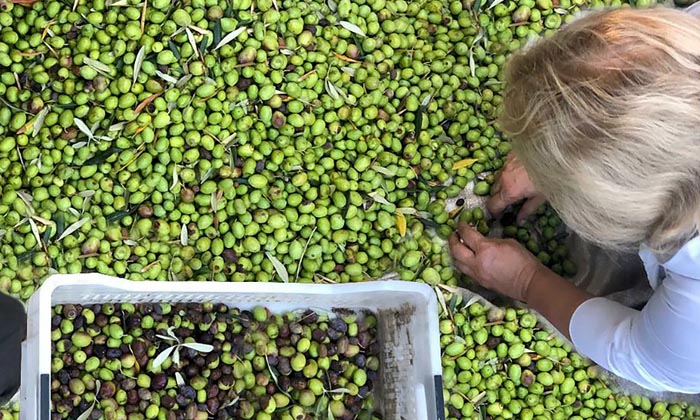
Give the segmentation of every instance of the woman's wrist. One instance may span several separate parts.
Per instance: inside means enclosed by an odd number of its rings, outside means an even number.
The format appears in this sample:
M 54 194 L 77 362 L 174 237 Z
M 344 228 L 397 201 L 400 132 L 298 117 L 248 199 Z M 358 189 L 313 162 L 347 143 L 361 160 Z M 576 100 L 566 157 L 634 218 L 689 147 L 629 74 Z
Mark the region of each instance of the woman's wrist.
M 525 302 L 532 308 L 547 318 L 561 333 L 570 338 L 569 327 L 571 318 L 576 309 L 584 302 L 593 297 L 584 290 L 578 288 L 567 280 L 540 264 L 534 272 L 525 293 Z

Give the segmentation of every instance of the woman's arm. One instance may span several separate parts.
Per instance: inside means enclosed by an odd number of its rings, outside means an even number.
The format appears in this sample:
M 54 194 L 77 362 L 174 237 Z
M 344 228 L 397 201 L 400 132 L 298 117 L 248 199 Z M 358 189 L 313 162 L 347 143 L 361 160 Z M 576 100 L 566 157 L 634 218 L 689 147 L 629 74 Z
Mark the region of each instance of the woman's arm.
M 562 333 L 571 340 L 570 329 L 571 319 L 575 311 L 585 301 L 594 297 L 585 291 L 578 288 L 571 283 L 545 267 L 540 265 L 529 285 L 524 300 L 529 306 L 544 316 Z
M 515 241 L 487 239 L 467 225 L 460 224 L 458 231 L 450 240 L 450 247 L 457 268 L 482 285 L 512 298 L 524 301 L 548 319 L 561 332 L 571 338 L 577 350 L 617 375 L 651 390 L 696 393 L 700 392 L 700 358 L 696 355 L 700 347 L 700 281 L 674 275 L 669 275 L 642 311 L 637 311 L 604 298 L 594 298 L 544 267 Z
M 604 298 L 593 298 L 580 305 L 573 314 L 569 328 L 572 340 L 577 349 L 603 367 L 620 376 L 653 391 L 670 391 L 684 393 L 700 393 L 700 359 L 697 352 L 700 347 L 700 281 L 669 273 L 647 304 L 640 312 Z

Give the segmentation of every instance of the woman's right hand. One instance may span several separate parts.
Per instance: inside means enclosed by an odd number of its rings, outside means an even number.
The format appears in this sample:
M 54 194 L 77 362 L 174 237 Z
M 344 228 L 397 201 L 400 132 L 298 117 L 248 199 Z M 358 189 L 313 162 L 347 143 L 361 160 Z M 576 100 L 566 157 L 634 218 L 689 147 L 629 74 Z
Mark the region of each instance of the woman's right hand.
M 524 200 L 525 201 L 517 216 L 517 222 L 520 223 L 533 213 L 546 201 L 543 195 L 536 190 L 525 169 L 521 162 L 511 153 L 507 158 L 503 167 L 499 174 L 492 191 L 492 195 L 487 202 L 487 209 L 492 216 L 499 218 L 505 209 L 509 206 Z

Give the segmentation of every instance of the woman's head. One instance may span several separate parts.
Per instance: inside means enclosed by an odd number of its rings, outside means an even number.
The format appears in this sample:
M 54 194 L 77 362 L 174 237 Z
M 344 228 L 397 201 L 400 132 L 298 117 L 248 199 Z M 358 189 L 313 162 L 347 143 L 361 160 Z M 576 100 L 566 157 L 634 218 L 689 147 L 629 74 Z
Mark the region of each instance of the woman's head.
M 573 22 L 554 35 L 513 56 L 507 66 L 507 88 L 500 126 L 511 137 L 515 153 L 525 166 L 533 181 L 572 228 L 585 238 L 611 249 L 631 249 L 644 242 L 659 253 L 671 252 L 697 232 L 700 221 L 700 19 L 672 9 L 658 8 L 645 10 L 622 9 L 592 13 Z

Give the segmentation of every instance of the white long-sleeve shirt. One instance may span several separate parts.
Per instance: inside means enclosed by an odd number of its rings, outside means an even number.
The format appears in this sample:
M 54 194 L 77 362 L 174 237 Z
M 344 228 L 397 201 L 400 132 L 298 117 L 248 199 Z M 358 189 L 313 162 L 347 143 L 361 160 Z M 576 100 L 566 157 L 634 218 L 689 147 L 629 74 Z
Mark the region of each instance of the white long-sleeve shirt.
M 621 377 L 632 381 L 652 391 L 669 391 L 683 393 L 700 393 L 700 302 L 700 237 L 696 237 L 683 246 L 670 260 L 660 265 L 655 256 L 643 246 L 639 252 L 655 294 L 640 312 L 605 298 L 593 298 L 582 303 L 575 311 L 570 322 L 570 334 L 576 348 L 604 368 Z
M 667 391 L 683 393 L 700 393 L 700 308 L 700 237 L 696 237 L 679 250 L 670 260 L 662 265 L 647 248 L 641 247 L 639 255 L 642 260 L 654 293 L 645 307 L 638 311 L 604 298 L 593 298 L 580 305 L 574 313 L 570 322 L 571 339 L 578 350 L 606 369 L 621 377 L 632 381 L 652 391 Z M 690 14 L 700 17 L 700 1 L 684 9 Z

